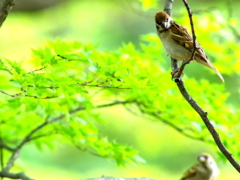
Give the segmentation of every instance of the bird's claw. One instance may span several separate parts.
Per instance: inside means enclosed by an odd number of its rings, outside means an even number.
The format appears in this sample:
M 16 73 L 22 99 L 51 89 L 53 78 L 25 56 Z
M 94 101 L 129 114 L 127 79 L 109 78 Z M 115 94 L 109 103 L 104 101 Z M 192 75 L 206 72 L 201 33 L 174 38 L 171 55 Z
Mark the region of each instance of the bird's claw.
M 177 68 L 175 69 L 171 72 L 172 78 L 173 79 L 177 79 L 181 78 L 184 74 L 183 71 L 180 75 L 179 73 L 179 69 L 181 68 Z

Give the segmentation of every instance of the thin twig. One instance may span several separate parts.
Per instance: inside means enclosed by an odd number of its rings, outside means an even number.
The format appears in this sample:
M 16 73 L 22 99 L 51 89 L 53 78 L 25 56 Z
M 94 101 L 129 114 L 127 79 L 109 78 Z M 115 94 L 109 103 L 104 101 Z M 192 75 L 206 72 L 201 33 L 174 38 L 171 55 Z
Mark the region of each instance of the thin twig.
M 86 152 L 93 155 L 99 157 L 103 157 L 101 155 L 95 152 L 91 151 L 86 147 L 82 148 L 84 147 L 78 146 L 80 145 L 72 140 L 71 142 L 72 142 L 77 149 L 83 152 Z
M 184 3 L 188 12 L 189 17 L 190 21 L 191 28 L 192 32 L 193 44 L 193 48 L 191 56 L 188 60 L 182 62 L 182 64 L 179 69 L 178 72 L 177 76 L 175 76 L 179 78 L 181 75 L 186 65 L 190 63 L 194 58 L 197 47 L 196 46 L 196 36 L 195 32 L 194 25 L 192 17 L 192 13 L 193 14 L 187 2 L 187 0 L 183 0 Z
M 37 99 L 49 99 L 58 97 L 56 96 L 52 96 L 40 97 L 32 95 L 24 94 L 20 93 L 14 94 L 10 94 L 5 92 L 1 90 L 0 89 L 0 93 L 4 94 L 11 97 L 29 97 Z
M 48 66 L 43 66 L 43 67 L 36 69 L 32 70 L 31 69 L 29 73 L 31 73 L 31 74 L 35 72 L 40 71 L 46 68 Z
M 129 87 L 122 87 L 123 85 L 114 86 L 108 85 L 102 85 L 107 82 L 108 82 L 106 79 L 106 81 L 100 82 L 97 84 L 88 84 L 94 82 L 92 81 L 87 82 L 72 84 L 75 85 L 81 86 L 96 87 L 100 88 L 117 89 L 133 89 Z M 24 90 L 23 89 L 21 93 L 11 94 L 8 93 L 4 91 L 0 90 L 0 94 L 1 93 L 8 96 L 13 97 L 29 97 L 37 99 L 49 99 L 59 97 L 57 96 L 51 96 L 39 97 L 35 95 L 31 95 L 25 93 L 27 92 L 28 91 Z M 55 86 L 57 87 L 51 86 L 44 86 L 40 87 L 36 87 L 38 88 L 47 89 L 51 89 L 51 90 L 55 89 L 59 89 L 61 87 Z M 27 87 L 33 88 L 37 88 L 33 85 L 27 85 Z M 120 81 L 119 79 L 118 81 Z M 24 93 L 22 93 L 23 91 Z
M 129 87 L 123 88 L 125 87 L 120 87 L 123 85 L 117 86 L 107 86 L 96 84 L 86 84 L 84 85 L 81 83 L 76 84 L 82 86 L 98 87 L 104 88 L 115 89 L 133 89 Z
M 195 32 L 194 25 L 192 17 L 192 13 L 193 14 L 186 0 L 183 0 L 184 3 L 187 9 L 190 21 L 191 28 L 192 32 L 193 41 L 193 45 L 196 51 L 196 36 Z M 194 55 L 194 51 L 192 54 L 192 58 Z
M 197 137 L 193 136 L 186 132 L 186 130 L 193 131 L 195 130 L 190 128 L 186 129 L 187 128 L 181 128 L 173 123 L 170 122 L 170 121 L 163 119 L 159 113 L 151 112 L 147 112 L 140 108 L 141 113 L 134 112 L 134 111 L 129 108 L 126 107 L 127 110 L 131 113 L 137 116 L 142 117 L 153 122 L 157 122 L 159 121 L 164 124 L 172 128 L 184 136 L 190 139 L 202 141 L 203 142 L 211 143 L 214 141 L 211 141 L 202 137 Z M 152 118 L 145 115 L 148 114 L 154 118 Z

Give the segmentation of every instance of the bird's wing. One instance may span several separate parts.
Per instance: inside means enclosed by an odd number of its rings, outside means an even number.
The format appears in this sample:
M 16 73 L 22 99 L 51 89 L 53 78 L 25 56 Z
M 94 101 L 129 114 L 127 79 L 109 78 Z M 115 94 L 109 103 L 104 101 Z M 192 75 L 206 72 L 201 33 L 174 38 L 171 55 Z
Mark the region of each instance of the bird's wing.
M 175 22 L 174 22 L 172 26 L 171 25 L 172 38 L 174 41 L 184 47 L 191 52 L 192 52 L 193 48 L 193 39 L 191 35 L 189 33 L 184 27 L 179 24 Z M 208 57 L 206 55 L 203 49 L 197 41 L 196 42 L 196 47 L 195 56 L 207 62 Z
M 189 168 L 185 174 L 184 172 L 183 178 L 182 176 L 181 180 L 187 180 L 187 179 L 195 176 L 197 172 L 198 165 L 194 165 L 196 166 L 192 166 L 190 169 Z
M 178 44 L 182 46 L 188 50 L 188 51 L 192 52 L 194 46 L 193 45 L 193 38 L 185 28 L 179 24 L 175 22 L 174 21 L 172 25 L 170 28 L 171 32 L 171 36 L 174 41 Z M 218 71 L 210 62 L 208 59 L 208 58 L 200 44 L 196 41 L 196 49 L 194 59 L 195 60 L 199 63 L 204 65 L 214 70 L 216 74 L 220 77 L 220 78 L 224 83 L 224 79 L 222 76 Z

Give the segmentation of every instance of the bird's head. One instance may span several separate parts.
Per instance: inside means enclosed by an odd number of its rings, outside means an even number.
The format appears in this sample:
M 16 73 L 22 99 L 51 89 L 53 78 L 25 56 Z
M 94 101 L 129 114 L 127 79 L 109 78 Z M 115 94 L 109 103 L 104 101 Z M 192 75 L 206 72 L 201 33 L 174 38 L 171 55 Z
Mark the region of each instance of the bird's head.
M 157 14 L 156 12 L 155 19 L 157 29 L 164 30 L 166 30 L 170 28 L 173 22 L 172 18 L 166 13 L 164 12 L 158 12 Z
M 205 168 L 210 170 L 210 171 L 214 169 L 216 166 L 217 168 L 217 166 L 214 160 L 211 155 L 210 155 L 206 153 L 203 153 L 199 155 L 198 158 L 199 163 L 203 165 Z

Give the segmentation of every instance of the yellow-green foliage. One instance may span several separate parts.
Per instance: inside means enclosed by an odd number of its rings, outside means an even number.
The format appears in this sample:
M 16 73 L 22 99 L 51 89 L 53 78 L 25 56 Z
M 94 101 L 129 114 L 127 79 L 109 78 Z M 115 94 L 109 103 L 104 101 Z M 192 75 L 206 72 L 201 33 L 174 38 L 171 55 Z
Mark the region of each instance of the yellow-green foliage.
M 39 149 L 44 145 L 54 146 L 53 139 L 70 142 L 81 150 L 107 158 L 114 159 L 119 165 L 123 165 L 127 162 L 141 161 L 136 150 L 109 140 L 101 135 L 96 125 L 104 122 L 95 111 L 95 109 L 120 104 L 134 108 L 144 116 L 159 121 L 163 121 L 172 127 L 181 129 L 183 134 L 190 137 L 203 140 L 209 143 L 213 141 L 197 113 L 191 108 L 180 94 L 175 84 L 171 79 L 169 64 L 170 60 L 163 50 L 158 38 L 154 33 L 142 37 L 140 44 L 140 49 L 135 47 L 132 43 L 124 44 L 115 51 L 99 51 L 95 45 L 76 42 L 58 40 L 46 43 L 45 47 L 38 49 L 33 49 L 33 54 L 30 60 L 35 68 L 26 70 L 21 64 L 4 59 L 1 60 L 1 122 L 1 134 L 5 143 L 13 148 L 22 141 L 25 136 L 34 129 L 38 129 L 30 139 Z M 211 79 L 205 79 L 192 71 L 194 78 L 184 75 L 185 84 L 189 92 L 202 108 L 207 111 L 212 122 L 221 135 L 222 140 L 234 156 L 240 158 L 238 140 L 240 127 L 239 123 L 240 111 L 236 109 L 228 102 L 229 94 L 221 83 L 214 83 Z M 196 29 L 203 29 L 198 35 L 198 39 L 205 48 L 212 60 L 216 60 L 216 67 L 225 75 L 239 74 L 239 65 L 238 54 L 239 44 L 235 43 L 235 39 L 226 23 L 221 23 L 222 19 L 218 19 L 219 14 L 216 13 L 212 15 L 207 14 L 197 18 Z M 230 35 L 226 38 L 221 32 L 226 32 Z M 190 69 L 197 66 L 191 64 L 186 67 Z M 186 23 L 186 19 L 179 19 L 181 23 Z M 211 23 L 214 18 L 219 23 Z M 209 32 L 209 25 L 214 31 Z M 215 143 L 210 143 L 215 147 Z M 42 128 L 37 128 L 42 125 Z

